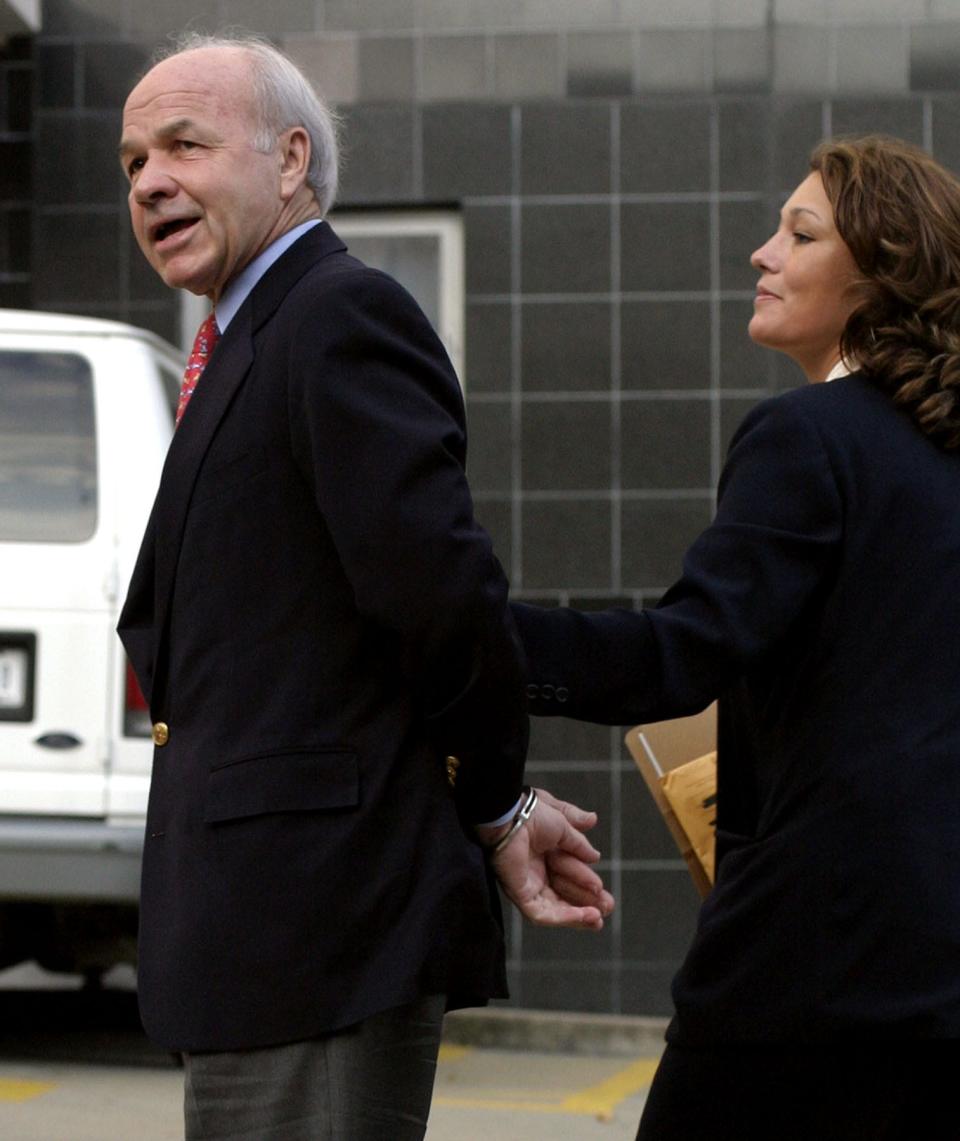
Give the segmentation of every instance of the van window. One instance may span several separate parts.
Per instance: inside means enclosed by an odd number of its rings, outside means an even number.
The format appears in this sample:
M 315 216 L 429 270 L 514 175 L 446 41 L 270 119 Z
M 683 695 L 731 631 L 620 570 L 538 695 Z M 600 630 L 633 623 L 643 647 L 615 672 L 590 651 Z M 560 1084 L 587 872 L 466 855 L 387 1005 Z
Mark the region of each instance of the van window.
M 97 488 L 92 374 L 88 361 L 78 354 L 34 351 L 0 351 L 0 540 L 80 542 L 92 536 L 96 526 Z

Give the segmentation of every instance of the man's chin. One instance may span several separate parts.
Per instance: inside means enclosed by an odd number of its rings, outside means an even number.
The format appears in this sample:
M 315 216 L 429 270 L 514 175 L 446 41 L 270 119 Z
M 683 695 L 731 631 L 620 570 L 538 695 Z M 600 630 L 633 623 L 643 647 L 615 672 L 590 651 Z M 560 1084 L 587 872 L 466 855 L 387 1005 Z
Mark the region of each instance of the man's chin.
M 161 266 L 155 268 L 166 286 L 173 289 L 183 290 L 199 296 L 208 296 L 211 288 L 209 281 L 181 268 L 173 266 Z

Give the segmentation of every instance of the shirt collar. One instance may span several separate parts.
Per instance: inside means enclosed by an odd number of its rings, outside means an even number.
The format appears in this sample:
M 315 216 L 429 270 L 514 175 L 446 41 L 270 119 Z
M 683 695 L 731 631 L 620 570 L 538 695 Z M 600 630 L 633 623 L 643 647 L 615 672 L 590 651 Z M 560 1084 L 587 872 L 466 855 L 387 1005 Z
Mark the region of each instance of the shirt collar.
M 851 367 L 841 358 L 834 366 L 824 379 L 824 384 L 851 374 Z
M 247 297 L 269 268 L 305 233 L 320 223 L 321 219 L 311 219 L 294 227 L 279 237 L 249 264 L 229 283 L 216 307 L 216 321 L 221 334 L 225 331 Z

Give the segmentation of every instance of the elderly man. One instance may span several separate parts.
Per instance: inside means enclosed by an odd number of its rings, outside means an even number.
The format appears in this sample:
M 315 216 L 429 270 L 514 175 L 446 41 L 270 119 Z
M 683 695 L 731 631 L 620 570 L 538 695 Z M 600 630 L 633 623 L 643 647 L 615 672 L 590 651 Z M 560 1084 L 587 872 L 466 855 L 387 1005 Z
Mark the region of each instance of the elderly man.
M 119 629 L 151 706 L 156 747 L 143 866 L 139 987 L 144 1024 L 154 1039 L 185 1054 L 188 1138 L 396 1140 L 424 1135 L 443 1010 L 504 994 L 502 936 L 490 869 L 527 917 L 542 923 L 599 929 L 613 902 L 590 865 L 599 856 L 583 835 L 594 815 L 521 786 L 527 727 L 522 676 L 503 574 L 474 515 L 464 475 L 464 422 L 459 387 L 437 338 L 415 303 L 394 281 L 354 260 L 324 220 L 336 189 L 336 136 L 331 116 L 297 69 L 276 49 L 256 41 L 193 39 L 151 68 L 126 100 L 120 149 L 135 236 L 149 262 L 168 285 L 208 296 L 215 310 L 201 328 L 185 377 L 175 433 Z

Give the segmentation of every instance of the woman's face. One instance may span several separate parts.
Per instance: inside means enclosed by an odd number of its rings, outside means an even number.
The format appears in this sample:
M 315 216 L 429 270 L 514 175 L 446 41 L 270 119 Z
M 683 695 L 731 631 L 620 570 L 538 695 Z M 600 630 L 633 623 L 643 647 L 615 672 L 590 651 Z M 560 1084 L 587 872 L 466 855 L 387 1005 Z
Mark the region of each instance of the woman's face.
M 799 363 L 811 381 L 822 381 L 840 359 L 840 336 L 858 300 L 855 282 L 859 275 L 853 258 L 835 226 L 833 212 L 819 173 L 813 172 L 800 184 L 783 207 L 779 229 L 751 257 L 751 264 L 760 274 L 748 333 L 756 343 L 785 352 Z

